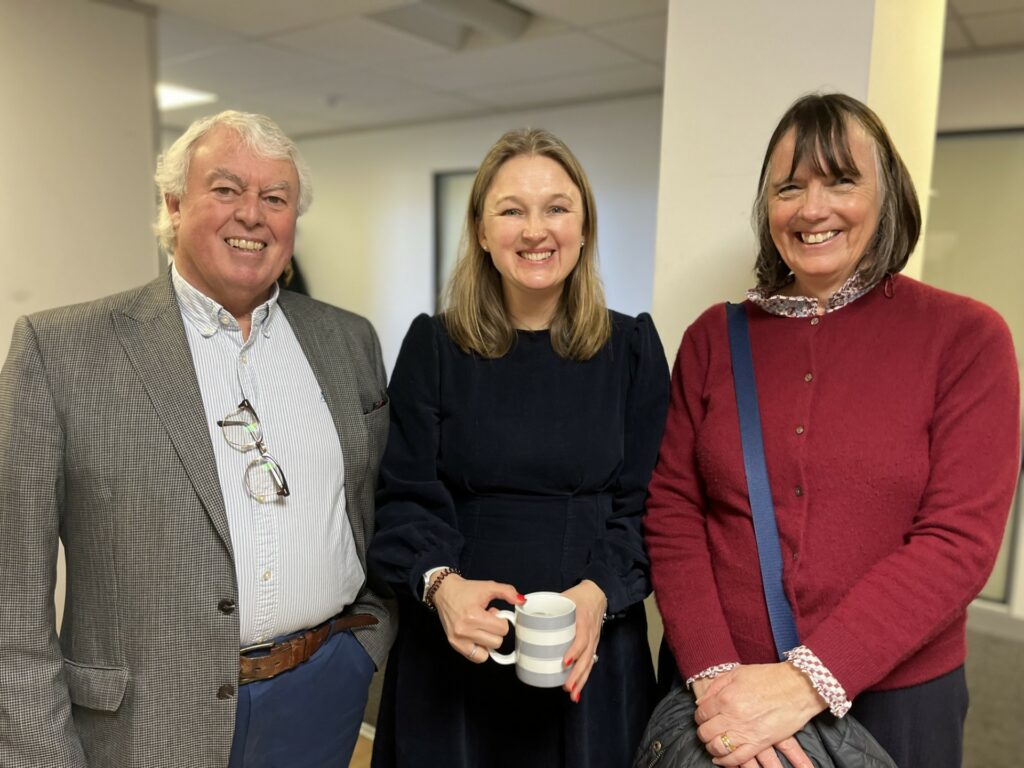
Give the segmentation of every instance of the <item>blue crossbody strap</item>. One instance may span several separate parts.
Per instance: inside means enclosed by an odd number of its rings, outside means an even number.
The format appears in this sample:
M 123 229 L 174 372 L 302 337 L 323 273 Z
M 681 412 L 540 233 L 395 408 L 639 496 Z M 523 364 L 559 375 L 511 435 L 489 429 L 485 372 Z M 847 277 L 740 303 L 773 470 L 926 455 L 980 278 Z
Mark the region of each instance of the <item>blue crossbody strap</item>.
M 775 513 L 764 454 L 763 442 L 753 363 L 749 337 L 747 315 L 743 304 L 726 303 L 726 307 L 734 384 L 738 410 L 745 470 L 764 592 L 777 653 L 780 660 L 784 659 L 784 653 L 800 644 L 791 607 L 784 593 L 782 578 L 782 560 Z

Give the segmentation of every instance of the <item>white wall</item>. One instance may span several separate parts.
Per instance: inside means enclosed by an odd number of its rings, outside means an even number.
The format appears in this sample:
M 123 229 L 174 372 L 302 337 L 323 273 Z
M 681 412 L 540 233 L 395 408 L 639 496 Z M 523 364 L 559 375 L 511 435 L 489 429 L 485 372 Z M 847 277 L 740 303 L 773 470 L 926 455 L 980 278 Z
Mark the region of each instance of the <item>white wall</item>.
M 797 96 L 815 90 L 841 90 L 863 99 L 868 88 L 873 12 L 872 3 L 796 0 L 787 3 L 783 14 L 773 4 L 728 0 L 710 3 L 699 0 L 670 0 L 668 20 L 656 274 L 653 309 L 668 351 L 674 356 L 684 329 L 711 303 L 740 299 L 753 283 L 754 238 L 750 225 L 750 210 L 765 147 L 779 117 Z M 816 34 L 823 30 L 843 30 L 843 34 Z M 815 23 L 794 23 L 800 19 L 816 19 Z
M 298 145 L 312 167 L 315 198 L 311 210 L 300 222 L 296 252 L 313 296 L 368 316 L 378 329 L 389 370 L 414 315 L 433 311 L 433 176 L 434 172 L 474 169 L 492 143 L 508 128 L 527 126 L 547 128 L 566 141 L 586 169 L 597 198 L 599 233 L 599 255 L 610 307 L 633 314 L 651 307 L 660 124 L 660 97 L 647 96 L 565 107 L 501 114 L 496 116 L 304 140 Z
M 0 255 L 0 359 L 5 358 L 15 317 L 28 312 L 101 296 L 151 279 L 157 272 L 156 246 L 149 229 L 155 209 L 152 183 L 155 131 L 150 17 L 138 11 L 80 0 L 48 0 L 44 3 L 19 0 L 0 0 L 0 91 L 3 95 L 4 120 L 0 120 L 0 165 L 5 177 L 0 189 L 0 229 L 5 235 Z
M 754 237 L 748 220 L 765 147 L 779 118 L 796 97 L 814 91 L 842 91 L 868 103 L 892 129 L 912 174 L 927 189 L 930 170 L 941 52 L 943 0 L 908 0 L 899 3 L 838 0 L 787 0 L 781 13 L 778 3 L 750 3 L 745 0 L 670 0 L 669 16 L 654 304 L 655 318 L 673 351 L 685 327 L 711 303 L 740 299 L 753 283 Z

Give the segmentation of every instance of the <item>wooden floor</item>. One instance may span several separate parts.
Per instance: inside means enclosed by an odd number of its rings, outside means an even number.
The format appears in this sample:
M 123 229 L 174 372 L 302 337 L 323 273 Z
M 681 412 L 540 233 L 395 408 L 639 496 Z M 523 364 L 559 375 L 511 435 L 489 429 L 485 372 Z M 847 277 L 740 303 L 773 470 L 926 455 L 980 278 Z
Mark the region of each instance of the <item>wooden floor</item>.
M 349 768 L 369 768 L 372 748 L 372 742 L 364 736 L 361 735 L 356 746 Z

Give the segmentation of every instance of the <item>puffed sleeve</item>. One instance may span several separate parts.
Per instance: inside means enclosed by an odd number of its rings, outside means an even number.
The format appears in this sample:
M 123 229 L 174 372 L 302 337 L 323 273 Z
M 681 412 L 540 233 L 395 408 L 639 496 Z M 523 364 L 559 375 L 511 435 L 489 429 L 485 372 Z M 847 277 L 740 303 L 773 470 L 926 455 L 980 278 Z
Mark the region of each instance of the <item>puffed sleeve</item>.
M 645 522 L 646 542 L 651 559 L 652 579 L 669 646 L 684 677 L 688 677 L 719 664 L 738 661 L 739 657 L 722 609 L 712 567 L 705 520 L 707 497 L 697 458 L 697 437 L 706 414 L 705 393 L 712 355 L 712 344 L 708 328 L 711 323 L 725 323 L 723 306 L 719 305 L 708 310 L 685 332 L 673 369 L 669 410 L 656 468 L 652 478 Z
M 369 568 L 399 592 L 418 599 L 422 592 L 422 575 L 430 568 L 440 566 L 458 567 L 464 539 L 456 527 L 454 500 L 437 473 L 440 414 L 440 369 L 438 347 L 439 322 L 424 314 L 415 318 L 403 342 L 388 389 L 391 411 L 389 438 L 381 466 L 376 515 L 377 529 L 368 551 Z
M 612 510 L 606 522 L 607 534 L 595 543 L 582 578 L 594 581 L 606 594 L 609 614 L 615 614 L 644 599 L 650 591 L 649 562 L 643 545 L 642 519 L 648 484 L 656 460 L 668 403 L 668 369 L 664 351 L 652 319 L 647 313 L 637 316 L 628 347 L 629 383 L 626 391 L 623 461 L 613 493 Z

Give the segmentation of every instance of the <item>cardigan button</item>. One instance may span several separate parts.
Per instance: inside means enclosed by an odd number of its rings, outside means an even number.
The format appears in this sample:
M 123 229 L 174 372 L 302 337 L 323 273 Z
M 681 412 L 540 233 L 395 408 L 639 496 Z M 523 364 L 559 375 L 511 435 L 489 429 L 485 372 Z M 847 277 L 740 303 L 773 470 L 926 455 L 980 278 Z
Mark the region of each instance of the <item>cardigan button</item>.
M 811 320 L 811 324 L 812 326 L 817 325 L 820 323 L 820 317 L 814 316 Z
M 811 382 L 813 379 L 813 373 L 809 372 L 807 372 L 804 376 L 805 383 L 806 382 Z
M 225 700 L 231 698 L 234 694 L 235 690 L 233 686 L 229 684 L 226 684 L 219 687 L 217 691 L 217 698 L 221 700 Z
M 236 608 L 236 604 L 234 600 L 229 598 L 226 598 L 219 601 L 218 608 L 223 614 L 228 615 L 232 614 Z
M 801 486 L 796 486 L 795 489 L 795 495 L 798 497 L 802 497 L 803 493 L 803 490 Z
M 805 429 L 803 425 L 798 425 L 795 429 L 795 433 L 798 435 L 802 435 L 805 431 Z

